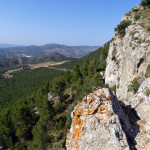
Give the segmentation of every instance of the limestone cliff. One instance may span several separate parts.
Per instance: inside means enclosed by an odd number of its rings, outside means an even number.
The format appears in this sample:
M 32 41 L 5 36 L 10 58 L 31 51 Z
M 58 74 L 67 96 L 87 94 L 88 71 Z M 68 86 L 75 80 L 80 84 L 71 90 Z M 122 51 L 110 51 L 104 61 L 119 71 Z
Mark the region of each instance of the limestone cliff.
M 129 20 L 133 23 L 125 29 L 125 37 L 120 37 L 116 31 L 115 36 L 114 34 L 113 40 L 110 44 L 109 52 L 107 60 L 107 65 L 105 75 L 105 80 L 107 84 L 111 87 L 116 86 L 116 94 L 117 98 L 125 103 L 125 104 L 130 105 L 136 110 L 138 115 L 141 118 L 138 122 L 140 129 L 140 133 L 136 136 L 135 141 L 137 142 L 136 147 L 139 150 L 146 150 L 150 149 L 150 95 L 145 92 L 150 89 L 150 75 L 146 76 L 146 72 L 149 64 L 150 64 L 150 32 L 142 25 L 145 21 L 150 22 L 150 9 L 145 9 L 139 5 L 130 11 L 130 15 L 126 14 L 121 20 Z M 138 81 L 139 87 L 135 90 L 130 90 L 130 86 L 135 79 Z M 134 19 L 137 14 L 134 12 L 138 12 L 138 14 L 141 14 L 140 19 L 136 20 Z M 132 85 L 133 87 L 136 85 Z M 147 15 L 147 17 L 144 16 Z
M 107 59 L 107 65 L 105 73 L 105 82 L 111 87 L 116 87 L 116 94 L 113 93 L 108 89 L 103 88 L 98 90 L 84 98 L 81 103 L 77 105 L 72 113 L 72 123 L 70 131 L 67 136 L 66 146 L 68 150 L 137 150 L 150 150 L 150 94 L 146 92 L 150 90 L 150 67 L 148 67 L 150 64 L 150 29 L 146 27 L 150 24 L 150 9 L 146 9 L 139 5 L 133 9 L 127 14 L 123 15 L 122 21 L 127 20 L 131 22 L 125 30 L 121 36 L 117 30 L 110 44 L 109 53 Z
M 133 21 L 134 13 L 130 13 L 130 17 L 126 15 L 121 19 L 123 20 L 127 20 L 127 19 L 132 21 L 132 25 L 126 28 L 125 32 L 125 36 L 123 38 L 119 36 L 116 32 L 113 38 L 113 40 L 110 44 L 109 53 L 107 60 L 107 65 L 105 75 L 105 80 L 107 85 L 108 83 L 110 87 L 111 87 L 116 85 L 117 89 L 117 95 L 120 99 L 125 100 L 127 100 L 134 93 L 128 92 L 128 87 L 131 81 L 135 78 L 140 77 L 140 82 L 144 81 L 145 79 L 145 74 L 147 66 L 150 64 L 150 32 L 146 31 L 141 25 L 141 22 L 144 20 L 138 21 Z M 137 9 L 142 9 L 142 7 L 138 6 Z M 149 15 L 150 17 L 150 12 Z

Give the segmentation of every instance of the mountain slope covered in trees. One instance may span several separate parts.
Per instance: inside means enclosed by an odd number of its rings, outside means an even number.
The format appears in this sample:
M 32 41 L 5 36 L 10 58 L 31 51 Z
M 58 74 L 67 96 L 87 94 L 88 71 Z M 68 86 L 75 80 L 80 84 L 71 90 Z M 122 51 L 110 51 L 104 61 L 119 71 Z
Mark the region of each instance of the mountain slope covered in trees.
M 12 149 L 19 149 L 17 150 L 28 149 L 36 150 L 38 149 L 42 150 L 49 149 L 58 149 L 62 148 L 65 149 L 65 145 L 66 135 L 70 127 L 71 121 L 70 113 L 81 98 L 94 90 L 98 86 L 105 87 L 103 78 L 99 71 L 105 71 L 106 59 L 108 52 L 108 43 L 99 51 L 95 53 L 97 54 L 92 54 L 85 58 L 81 58 L 81 65 L 74 64 L 72 71 L 60 71 L 52 69 L 47 68 L 43 68 L 32 70 L 27 69 L 22 72 L 15 74 L 13 78 L 9 79 L 0 79 L 1 96 L 0 119 L 0 145 L 5 149 L 9 148 Z M 99 54 L 99 57 L 94 58 Z
M 105 59 L 107 55 L 108 51 L 107 52 L 109 45 L 110 42 L 108 42 L 102 47 L 101 47 L 93 52 L 92 52 L 89 54 L 79 59 L 70 61 L 71 62 L 67 62 L 58 66 L 55 67 L 60 68 L 72 69 L 74 65 L 74 64 L 83 65 L 84 61 L 85 63 L 85 60 L 89 59 L 87 60 L 92 61 L 94 58 L 96 62 L 99 63 L 99 60 L 103 60 L 103 62 L 100 62 L 102 63 L 100 64 L 105 66 L 106 64 Z
M 49 68 L 43 69 L 43 68 L 32 70 L 27 69 L 23 72 L 17 73 L 14 77 L 10 79 L 6 79 L 0 78 L 0 96 L 2 97 L 0 105 L 0 145 L 3 149 L 30 150 L 55 150 L 66 149 L 65 147 L 66 135 L 70 127 L 71 121 L 70 113 L 73 109 L 80 101 L 83 97 L 87 95 L 98 87 L 108 87 L 104 82 L 104 77 L 101 75 L 105 73 L 106 63 L 106 59 L 108 55 L 109 47 L 109 42 L 102 47 L 96 51 L 80 59 L 73 61 L 69 62 L 59 66 L 61 68 L 68 68 L 73 70 L 71 71 L 60 71 L 53 69 L 50 70 Z M 115 29 L 118 33 L 119 38 L 122 38 L 124 35 L 126 27 L 132 22 L 123 22 Z M 143 10 L 149 10 L 150 2 L 149 0 L 142 0 Z M 149 31 L 149 22 L 146 22 L 144 26 L 147 31 Z M 33 45 L 33 54 L 37 49 Z M 116 57 L 112 57 L 111 61 L 116 61 Z M 146 74 L 146 76 L 149 76 L 149 69 Z M 136 33 L 131 33 L 130 37 L 135 34 Z M 115 91 L 116 86 L 111 89 Z M 118 139 L 118 133 L 116 132 L 116 136 Z M 136 144 L 135 139 L 132 144 Z M 131 108 L 131 104 L 127 106 Z M 140 102 L 137 106 L 142 102 L 140 99 Z M 131 117 L 132 121 L 135 119 Z M 118 77 L 117 80 L 121 80 Z M 126 113 L 128 114 L 128 108 Z M 134 122 L 132 126 L 135 126 Z M 129 130 L 130 133 L 133 130 Z M 114 47 L 116 46 L 114 42 Z M 125 125 L 123 123 L 123 128 Z M 138 10 L 134 10 L 135 12 Z M 15 95 L 13 94 L 15 91 Z M 125 105 L 121 103 L 123 106 Z

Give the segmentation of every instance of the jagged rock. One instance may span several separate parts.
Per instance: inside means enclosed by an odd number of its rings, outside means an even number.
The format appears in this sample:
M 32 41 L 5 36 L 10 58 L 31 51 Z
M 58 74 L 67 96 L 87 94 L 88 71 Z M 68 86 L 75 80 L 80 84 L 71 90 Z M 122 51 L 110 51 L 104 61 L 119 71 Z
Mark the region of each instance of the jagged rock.
M 116 96 L 109 90 L 104 88 L 98 90 L 84 98 L 80 104 L 76 106 L 72 114 L 72 123 L 70 131 L 67 136 L 66 146 L 68 150 L 136 150 L 150 150 L 150 96 L 146 95 L 146 90 L 150 88 L 150 78 L 146 79 L 145 75 L 147 67 L 150 63 L 150 32 L 148 32 L 140 25 L 149 18 L 140 18 L 137 22 L 134 18 L 135 14 L 132 9 L 129 14 L 123 16 L 122 20 L 131 20 L 132 24 L 126 28 L 124 37 L 120 37 L 116 32 L 111 43 L 110 42 L 109 53 L 107 59 L 107 64 L 105 74 L 105 83 L 111 87 L 116 86 Z M 136 93 L 129 90 L 129 86 L 136 77 L 140 85 L 138 90 Z M 142 11 L 144 8 L 139 5 L 135 7 Z
M 150 148 L 150 97 L 146 96 L 146 89 L 150 89 L 150 78 L 149 78 L 142 82 L 137 93 L 132 96 L 129 100 L 130 105 L 135 108 L 137 112 L 140 119 L 138 122 L 140 131 L 139 135 L 138 133 L 135 139 L 137 142 L 137 146 L 136 146 L 138 150 L 149 150 Z M 143 147 L 144 145 L 144 149 Z
M 120 38 L 116 33 L 113 38 L 116 39 L 111 43 L 110 44 L 109 53 L 107 59 L 107 65 L 105 73 L 105 82 L 111 87 L 115 86 L 116 84 L 117 90 L 117 96 L 122 100 L 127 100 L 131 97 L 132 93 L 128 92 L 128 87 L 131 81 L 136 77 L 140 77 L 144 79 L 147 66 L 150 64 L 150 32 L 147 32 L 140 24 L 137 24 L 133 25 L 128 26 L 125 31 L 126 32 L 124 37 Z M 125 15 L 122 20 L 126 20 L 126 15 Z M 127 20 L 132 20 L 130 16 Z M 115 61 L 111 59 L 115 56 Z M 139 4 L 136 8 L 140 8 Z
M 127 105 L 135 109 L 138 117 L 134 117 L 137 115 L 134 113 L 131 115 L 132 108 L 130 112 L 126 106 L 125 112 L 129 119 L 134 133 L 136 134 L 131 135 L 130 133 L 130 137 L 133 137 L 136 142 L 136 148 L 139 150 L 150 150 L 150 95 L 149 98 L 146 94 L 146 90 L 150 88 L 150 78 L 145 79 L 145 75 L 147 67 L 150 63 L 150 32 L 147 31 L 139 24 L 143 22 L 140 19 L 137 23 L 133 18 L 134 16 L 131 11 L 131 16 L 125 16 L 121 19 L 126 21 L 126 19 L 130 20 L 135 23 L 127 27 L 125 31 L 125 35 L 122 39 L 116 34 L 114 35 L 114 39 L 110 44 L 109 53 L 107 59 L 107 65 L 105 73 L 105 80 L 107 84 L 111 87 L 115 86 L 117 87 L 116 92 L 116 96 Z M 140 86 L 137 93 L 129 91 L 129 86 L 135 77 L 139 79 Z M 137 8 L 142 9 L 142 7 L 138 5 Z M 135 123 L 131 120 L 136 120 L 137 122 Z M 115 60 L 111 59 L 115 56 Z M 140 130 L 140 132 L 137 131 Z
M 67 136 L 66 144 L 67 150 L 121 150 L 129 150 L 131 146 L 133 146 L 128 140 L 129 138 L 131 142 L 131 138 L 130 133 L 132 130 L 130 120 L 124 111 L 122 106 L 121 105 L 121 104 L 109 89 L 107 89 L 103 88 L 98 90 L 93 93 L 90 94 L 81 101 L 83 102 L 77 105 L 72 113 L 72 123 L 70 131 Z

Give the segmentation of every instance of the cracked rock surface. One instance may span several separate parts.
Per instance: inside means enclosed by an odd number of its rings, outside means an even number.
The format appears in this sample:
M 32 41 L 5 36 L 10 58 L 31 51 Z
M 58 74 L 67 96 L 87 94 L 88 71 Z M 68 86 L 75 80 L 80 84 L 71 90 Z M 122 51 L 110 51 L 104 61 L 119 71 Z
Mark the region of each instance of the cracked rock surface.
M 134 141 L 135 133 L 133 134 L 135 131 L 132 127 L 131 123 L 126 112 L 125 113 L 126 108 L 125 104 L 122 103 L 118 101 L 116 97 L 109 89 L 104 88 L 96 91 L 83 98 L 82 103 L 81 103 L 77 105 L 72 113 L 72 123 L 70 131 L 67 136 L 66 144 L 67 150 L 122 150 L 128 150 L 133 147 L 134 149 L 135 145 Z M 135 122 L 138 120 L 136 118 Z M 137 129 L 136 134 L 138 131 Z

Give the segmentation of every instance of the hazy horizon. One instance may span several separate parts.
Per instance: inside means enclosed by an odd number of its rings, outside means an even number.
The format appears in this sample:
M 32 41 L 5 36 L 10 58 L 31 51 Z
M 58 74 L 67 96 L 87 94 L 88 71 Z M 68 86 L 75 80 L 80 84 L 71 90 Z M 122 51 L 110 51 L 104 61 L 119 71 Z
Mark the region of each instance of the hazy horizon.
M 103 45 L 69 45 L 56 43 L 49 43 L 41 44 L 37 45 L 39 44 L 34 45 L 36 44 L 24 45 L 15 44 L 7 43 L 0 43 L 0 47 L 2 45 L 7 45 L 20 46 L 43 46 L 49 44 L 63 45 L 68 46 L 92 46 L 101 47 Z

